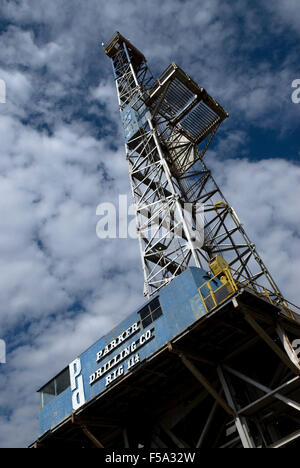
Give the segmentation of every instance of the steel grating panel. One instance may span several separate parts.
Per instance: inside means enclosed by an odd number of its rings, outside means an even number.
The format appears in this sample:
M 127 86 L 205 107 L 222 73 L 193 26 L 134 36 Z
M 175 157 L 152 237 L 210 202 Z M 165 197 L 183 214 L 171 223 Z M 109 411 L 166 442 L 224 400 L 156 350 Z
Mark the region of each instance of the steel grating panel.
M 214 295 L 217 302 L 219 304 L 224 301 L 224 300 L 228 298 L 229 294 L 231 294 L 228 290 L 228 289 L 227 285 L 225 285 L 223 286 L 215 291 L 214 290 Z
M 205 304 L 208 311 L 209 311 L 216 307 L 216 306 L 214 302 L 212 297 L 211 296 L 207 296 L 209 297 L 205 298 Z
M 180 123 L 185 131 L 190 137 L 194 141 L 200 142 L 207 136 L 207 132 L 213 129 L 217 124 L 221 123 L 221 119 L 217 114 L 210 110 L 208 106 L 203 102 L 199 102 L 191 111 L 188 115 L 184 117 Z
M 191 104 L 195 96 L 188 88 L 176 78 L 170 84 L 166 93 L 165 98 L 161 104 L 160 113 L 168 117 L 173 118 L 177 116 L 188 104 Z
M 158 106 L 157 112 L 167 119 L 171 119 L 171 124 L 175 125 L 179 122 L 186 121 L 192 124 L 195 119 L 195 127 L 199 122 L 201 127 L 211 124 L 217 120 L 221 123 L 228 115 L 226 111 L 207 93 L 205 89 L 199 86 L 181 69 L 173 62 L 158 79 L 156 83 L 147 91 L 148 97 L 146 100 L 146 106 Z M 193 143 L 199 142 L 199 134 L 196 142 L 194 136 Z

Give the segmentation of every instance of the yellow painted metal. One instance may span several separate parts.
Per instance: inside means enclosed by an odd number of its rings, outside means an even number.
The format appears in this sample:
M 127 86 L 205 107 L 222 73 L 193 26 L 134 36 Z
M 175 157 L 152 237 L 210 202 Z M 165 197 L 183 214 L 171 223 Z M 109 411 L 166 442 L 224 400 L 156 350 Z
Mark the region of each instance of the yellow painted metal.
M 222 256 L 223 255 L 217 254 L 215 258 L 209 264 L 212 272 L 223 284 L 227 286 L 229 290 L 234 292 L 237 290 L 237 286 L 233 278 L 231 270 L 228 264 Z
M 265 295 L 271 304 L 273 304 L 273 302 L 272 298 L 271 298 L 269 293 L 267 289 L 265 287 L 264 290 Z
M 222 274 L 225 270 L 229 270 L 230 271 L 229 265 L 228 264 L 222 256 L 223 255 L 217 254 L 215 258 L 211 261 L 209 265 L 212 272 L 215 276 L 218 276 Z
M 217 307 L 222 304 L 226 301 L 238 291 L 238 287 L 233 278 L 230 269 L 228 265 L 222 257 L 223 261 L 225 262 L 223 271 L 219 268 L 222 261 L 219 258 L 217 261 L 218 265 L 215 269 L 215 271 L 218 271 L 218 275 L 216 275 L 202 285 L 198 290 L 206 311 L 207 313 L 213 310 Z M 217 288 L 218 289 L 213 290 L 212 283 L 216 278 L 221 279 L 223 284 Z M 225 289 L 227 291 L 227 295 L 221 294 L 221 301 L 219 298 L 219 293 Z M 209 294 L 204 296 L 203 292 L 205 287 L 209 289 Z M 209 302 L 210 307 L 206 306 Z M 216 266 L 216 263 L 213 265 Z M 225 263 L 227 266 L 226 268 Z

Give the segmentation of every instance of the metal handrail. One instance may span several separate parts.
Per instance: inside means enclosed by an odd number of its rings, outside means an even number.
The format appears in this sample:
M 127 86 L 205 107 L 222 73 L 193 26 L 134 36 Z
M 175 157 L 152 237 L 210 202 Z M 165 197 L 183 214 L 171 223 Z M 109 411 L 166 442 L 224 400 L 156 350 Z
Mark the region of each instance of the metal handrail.
M 235 294 L 238 290 L 238 287 L 231 274 L 230 270 L 224 270 L 224 275 L 228 281 L 226 283 L 222 283 L 218 288 L 212 289 L 211 285 L 212 281 L 213 281 L 219 278 L 216 275 L 204 283 L 197 289 L 202 299 L 205 308 L 207 313 L 213 310 L 217 307 L 222 304 Z M 217 293 L 223 288 L 227 288 L 228 294 L 220 301 L 217 300 Z M 209 298 L 213 299 L 214 306 L 208 310 L 206 303 Z M 205 296 L 202 294 L 201 289 L 205 287 L 206 285 L 209 291 L 209 294 Z
M 245 278 L 245 280 L 246 284 L 240 281 L 236 281 L 237 284 L 241 287 L 245 287 L 245 286 L 253 291 L 256 295 L 261 296 L 266 296 L 270 303 L 271 303 L 276 305 L 276 301 L 272 300 L 272 296 L 273 296 L 277 297 L 275 293 L 264 286 L 252 280 L 251 281 L 251 286 L 250 284 L 250 280 L 241 274 L 239 272 L 239 276 L 241 276 Z M 287 305 L 281 304 L 283 308 L 287 309 L 290 313 L 291 311 L 293 315 L 298 312 L 293 311 L 289 306 L 287 306 L 289 305 L 296 309 L 300 311 L 300 307 L 296 305 L 290 301 L 284 298 L 282 298 L 283 300 Z M 253 285 L 254 285 L 258 288 L 262 289 L 264 291 L 259 291 L 254 288 Z M 232 273 L 238 273 L 238 271 L 231 268 Z

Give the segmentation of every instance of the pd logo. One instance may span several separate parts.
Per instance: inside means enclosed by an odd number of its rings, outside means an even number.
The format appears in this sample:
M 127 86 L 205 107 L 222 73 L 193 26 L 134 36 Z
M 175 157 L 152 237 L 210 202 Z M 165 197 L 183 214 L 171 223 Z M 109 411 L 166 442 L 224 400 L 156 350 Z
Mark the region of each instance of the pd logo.
M 81 374 L 81 370 L 82 370 L 80 358 L 76 358 L 69 366 L 70 376 L 70 380 L 72 395 L 72 406 L 74 411 L 76 410 L 84 404 L 86 400 L 85 399 L 84 389 L 83 382 L 83 377 Z
M 6 345 L 4 340 L 0 339 L 0 364 L 5 364 L 6 362 Z

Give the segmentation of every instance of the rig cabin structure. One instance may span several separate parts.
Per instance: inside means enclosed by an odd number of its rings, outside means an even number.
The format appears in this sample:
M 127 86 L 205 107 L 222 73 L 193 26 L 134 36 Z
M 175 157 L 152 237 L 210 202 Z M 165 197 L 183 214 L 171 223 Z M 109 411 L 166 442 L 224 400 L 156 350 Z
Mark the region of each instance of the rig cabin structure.
M 300 366 L 298 356 L 300 345 L 300 325 L 295 307 L 285 299 L 246 233 L 234 210 L 227 202 L 204 162 L 204 155 L 219 126 L 228 115 L 221 105 L 173 62 L 157 80 L 153 78 L 143 54 L 118 32 L 102 47 L 112 63 L 124 133 L 132 194 L 134 200 L 144 279 L 145 303 L 77 358 L 58 375 L 41 388 L 40 435 L 32 447 L 160 448 L 299 448 L 300 426 Z

